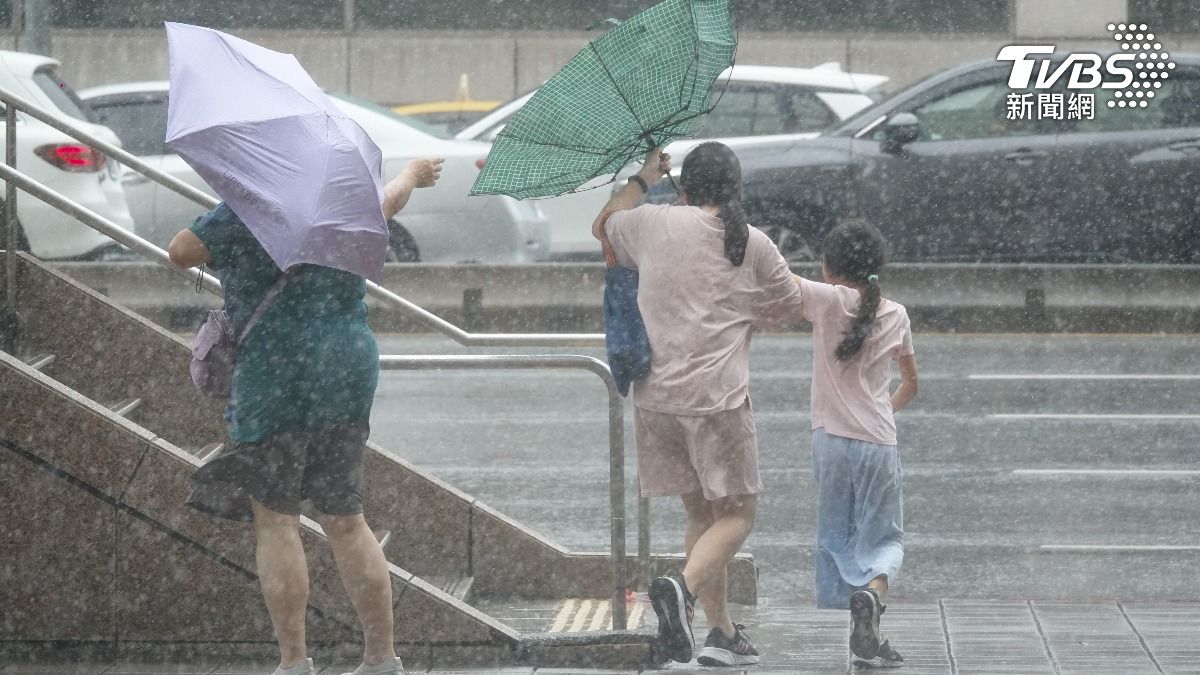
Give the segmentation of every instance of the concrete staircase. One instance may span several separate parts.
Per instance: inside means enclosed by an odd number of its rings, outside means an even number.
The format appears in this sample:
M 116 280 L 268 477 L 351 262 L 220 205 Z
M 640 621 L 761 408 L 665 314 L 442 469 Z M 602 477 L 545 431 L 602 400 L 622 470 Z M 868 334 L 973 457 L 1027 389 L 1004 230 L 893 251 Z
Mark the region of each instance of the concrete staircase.
M 27 256 L 18 256 L 18 328 L 0 353 L 0 508 L 7 525 L 0 528 L 0 608 L 0 653 L 52 649 L 151 658 L 178 653 L 271 658 L 275 653 L 273 632 L 256 584 L 252 527 L 208 518 L 183 506 L 190 474 L 226 439 L 220 403 L 198 395 L 187 376 L 188 343 Z M 571 552 L 373 444 L 365 459 L 364 510 L 389 560 L 396 607 L 396 643 L 410 668 L 521 665 L 639 668 L 657 661 L 649 631 L 560 634 L 522 632 L 476 609 L 476 604 L 609 597 L 612 571 L 608 554 Z M 331 659 L 353 660 L 361 638 L 355 615 L 337 576 L 332 554 L 317 523 L 303 518 L 301 528 L 310 570 L 309 637 L 315 651 Z M 730 568 L 734 600 L 754 602 L 756 579 L 752 560 L 742 556 Z M 656 557 L 660 571 L 681 565 L 681 555 Z

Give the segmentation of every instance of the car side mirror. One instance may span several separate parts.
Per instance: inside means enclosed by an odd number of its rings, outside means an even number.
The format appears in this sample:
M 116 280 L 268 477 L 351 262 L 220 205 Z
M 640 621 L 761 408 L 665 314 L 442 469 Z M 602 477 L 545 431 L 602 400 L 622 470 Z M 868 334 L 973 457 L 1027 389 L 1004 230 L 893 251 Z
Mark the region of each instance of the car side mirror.
M 887 152 L 897 152 L 904 146 L 917 140 L 920 135 L 920 121 L 913 113 L 901 112 L 891 116 L 885 121 L 883 129 L 884 133 L 883 150 Z

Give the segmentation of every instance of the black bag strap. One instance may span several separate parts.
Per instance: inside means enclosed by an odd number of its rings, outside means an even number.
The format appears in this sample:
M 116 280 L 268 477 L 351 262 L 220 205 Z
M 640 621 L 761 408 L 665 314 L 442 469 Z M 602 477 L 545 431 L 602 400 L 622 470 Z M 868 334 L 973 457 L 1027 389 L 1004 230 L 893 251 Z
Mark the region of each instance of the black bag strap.
M 243 329 L 238 339 L 236 344 L 240 345 L 246 338 L 252 329 L 259 321 L 274 299 L 284 287 L 291 276 L 293 270 L 288 270 L 280 276 L 269 290 L 252 315 Z

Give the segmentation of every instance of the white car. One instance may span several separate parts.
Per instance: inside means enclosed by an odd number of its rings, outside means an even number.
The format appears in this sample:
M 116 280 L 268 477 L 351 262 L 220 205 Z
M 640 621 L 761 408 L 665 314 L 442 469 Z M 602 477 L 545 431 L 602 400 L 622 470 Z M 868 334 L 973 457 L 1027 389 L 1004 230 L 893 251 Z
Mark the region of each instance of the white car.
M 116 161 L 38 120 L 19 112 L 16 131 L 17 169 L 31 178 L 126 229 L 132 229 L 132 220 L 120 180 L 122 168 Z M 49 57 L 10 51 L 0 51 L 0 87 L 35 104 L 46 112 L 112 144 L 119 144 L 119 139 L 110 129 L 88 121 L 84 108 L 74 92 L 58 75 L 59 62 Z M 44 259 L 83 259 L 94 258 L 119 248 L 112 240 L 59 210 L 26 193 L 19 193 L 17 200 L 18 247 Z M 0 209 L 0 249 L 6 245 L 7 233 L 4 212 Z M 0 143 L 7 133 L 0 123 Z M 6 113 L 0 108 L 0 118 Z
M 712 111 L 696 122 L 691 138 L 670 143 L 665 150 L 673 156 L 677 175 L 685 154 L 701 142 L 717 140 L 735 148 L 758 143 L 777 143 L 782 140 L 813 138 L 824 128 L 847 118 L 875 102 L 888 78 L 884 76 L 843 72 L 838 63 L 826 63 L 811 69 L 764 66 L 736 65 L 722 74 L 713 87 L 712 101 L 717 103 Z M 591 235 L 591 223 L 610 195 L 608 176 L 586 184 L 593 189 L 538 201 L 551 222 L 551 254 L 557 259 L 594 258 L 599 256 L 598 246 Z M 493 142 L 508 121 L 535 92 L 531 92 L 500 107 L 485 117 L 456 134 L 457 139 Z M 621 180 L 634 172 L 633 166 L 618 174 Z
M 447 159 L 437 187 L 415 191 L 402 213 L 392 223 L 392 260 L 404 262 L 439 262 L 522 263 L 543 260 L 548 254 L 548 223 L 537 204 L 504 197 L 466 198 L 490 145 L 484 143 L 453 140 L 375 104 L 332 93 L 335 103 L 364 128 L 383 153 L 383 180 L 396 176 L 411 158 L 439 156 Z M 212 195 L 213 191 L 165 142 L 169 82 L 157 81 L 95 86 L 78 92 L 96 119 L 112 127 L 124 140 L 126 149 L 156 168 Z M 128 171 L 123 182 L 134 211 L 135 229 L 140 236 L 162 247 L 204 210 L 200 206 L 136 172 Z

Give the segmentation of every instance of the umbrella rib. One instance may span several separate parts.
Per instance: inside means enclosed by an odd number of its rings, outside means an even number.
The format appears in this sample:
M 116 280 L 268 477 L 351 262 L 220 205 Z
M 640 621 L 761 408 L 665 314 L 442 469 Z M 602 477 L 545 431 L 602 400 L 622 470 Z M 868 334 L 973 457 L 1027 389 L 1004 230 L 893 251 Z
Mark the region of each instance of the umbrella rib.
M 623 101 L 640 129 L 642 129 L 642 137 L 644 138 L 648 132 L 633 106 L 617 82 L 595 46 L 595 41 L 588 44 L 595 55 L 596 59 L 601 66 L 604 72 Z
M 326 101 L 314 101 L 303 93 L 304 92 L 262 68 L 258 64 L 247 58 L 243 61 L 257 71 L 274 81 L 295 92 L 302 98 L 318 108 L 323 112 L 330 114 Z M 287 55 L 292 57 L 300 71 L 307 74 L 299 63 L 294 54 L 288 53 Z M 222 38 L 222 42 L 229 46 L 229 43 Z
M 546 141 L 541 141 L 524 138 L 514 133 L 505 135 L 510 140 L 517 141 L 529 144 L 548 147 L 556 149 L 568 150 L 591 155 L 603 156 L 607 153 L 603 150 L 579 146 L 572 146 Z M 502 131 L 500 135 L 504 135 Z

